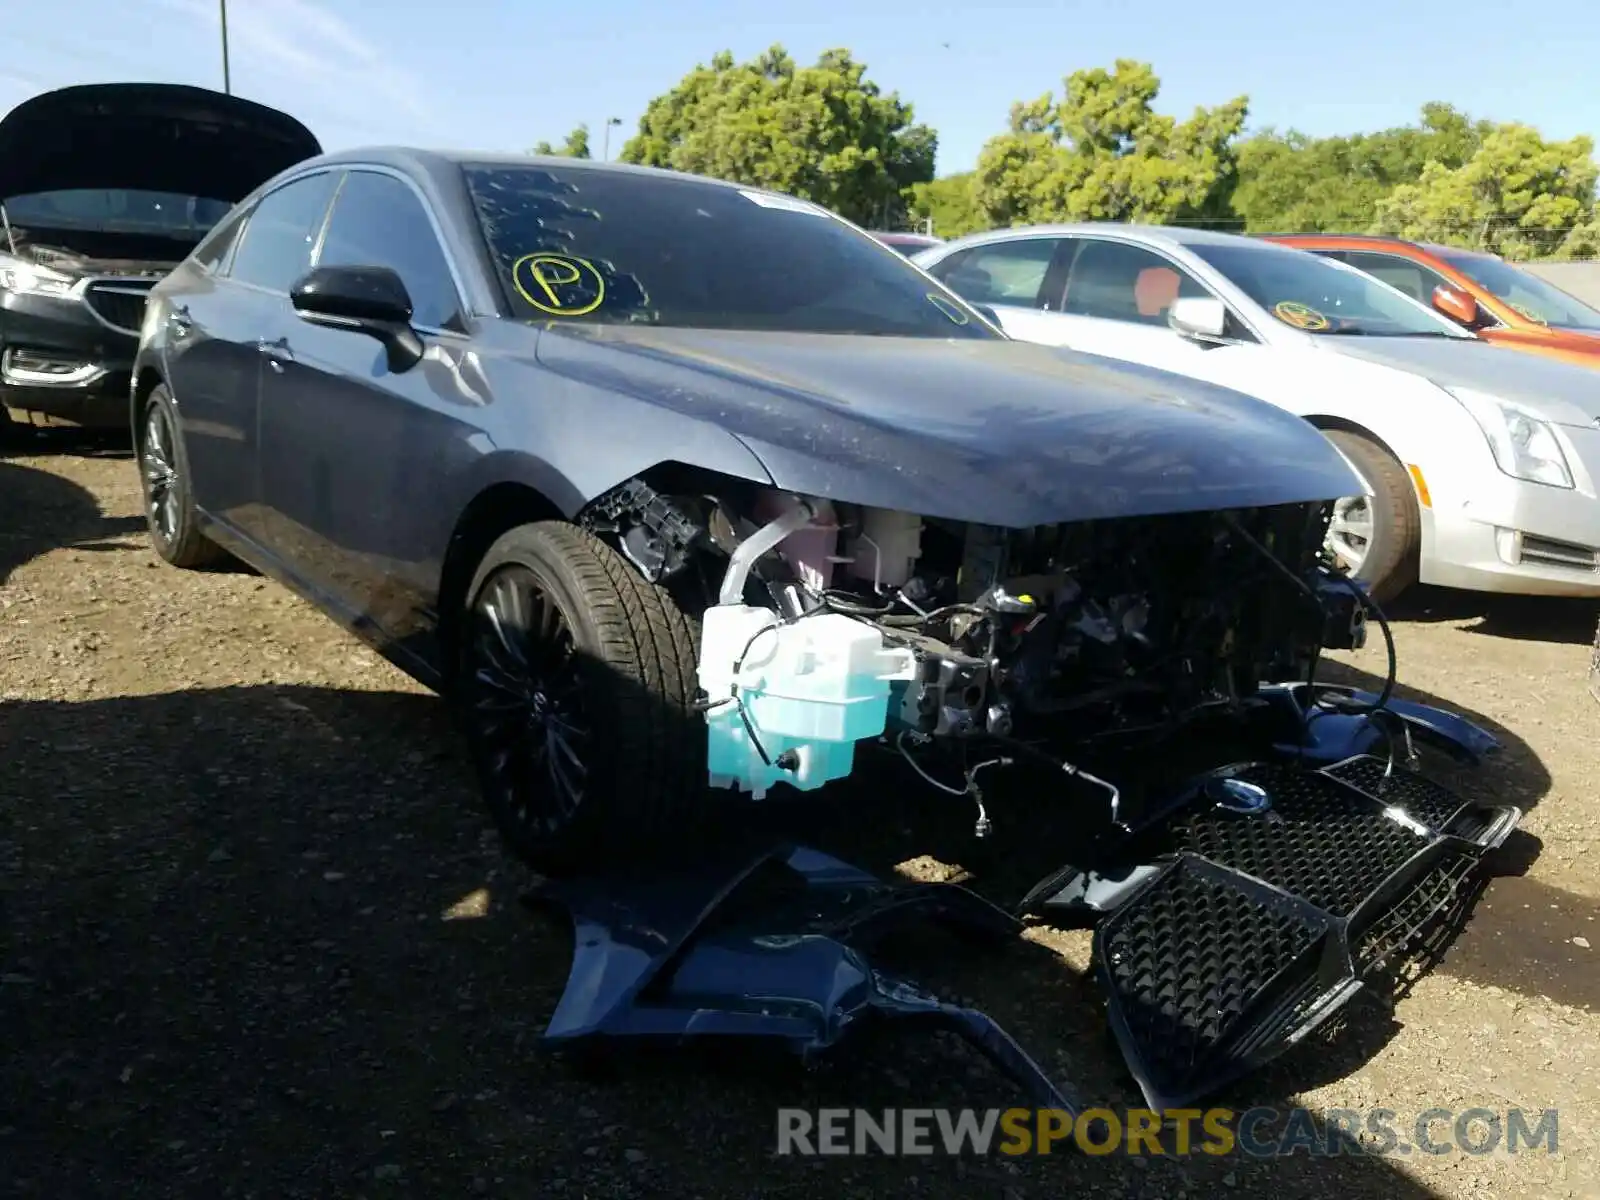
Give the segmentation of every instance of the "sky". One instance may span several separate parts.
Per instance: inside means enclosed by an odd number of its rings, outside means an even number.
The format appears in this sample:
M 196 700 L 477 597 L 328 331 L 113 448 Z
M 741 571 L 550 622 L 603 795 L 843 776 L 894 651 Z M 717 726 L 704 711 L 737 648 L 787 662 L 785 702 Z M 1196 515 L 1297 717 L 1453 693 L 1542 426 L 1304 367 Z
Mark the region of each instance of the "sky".
M 1554 139 L 1600 132 L 1600 4 L 1593 0 L 1546 0 L 1529 10 L 1504 0 L 1340 0 L 1306 4 L 1259 0 L 992 0 L 982 5 L 939 0 L 897 4 L 876 0 L 808 0 L 800 6 L 727 0 L 621 0 L 583 4 L 520 0 L 227 0 L 233 91 L 290 112 L 311 127 L 329 150 L 382 143 L 519 151 L 588 122 L 595 156 L 602 152 L 607 118 L 622 118 L 609 139 L 613 158 L 649 101 L 722 48 L 743 60 L 778 42 L 803 62 L 829 47 L 849 47 L 884 91 L 897 91 L 940 136 L 939 173 L 971 168 L 986 138 L 1004 129 L 1011 103 L 1057 90 L 1070 72 L 1127 57 L 1151 62 L 1163 83 L 1158 108 L 1181 116 L 1244 92 L 1250 97 L 1250 127 L 1296 128 L 1316 136 L 1410 124 L 1425 101 L 1442 99 L 1483 118 L 1529 122 Z M 218 0 L 8 0 L 0 72 L 0 113 L 36 92 L 83 81 L 152 80 L 223 86 Z

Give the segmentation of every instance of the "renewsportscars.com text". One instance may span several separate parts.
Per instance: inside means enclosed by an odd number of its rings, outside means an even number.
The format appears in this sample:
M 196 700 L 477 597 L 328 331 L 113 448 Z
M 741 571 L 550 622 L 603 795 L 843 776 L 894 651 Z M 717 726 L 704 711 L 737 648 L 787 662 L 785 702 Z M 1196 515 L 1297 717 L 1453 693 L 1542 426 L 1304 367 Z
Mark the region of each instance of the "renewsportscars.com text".
M 1407 1116 L 1388 1109 L 1334 1109 L 1314 1114 L 1310 1109 L 1260 1107 L 1242 1111 L 1223 1109 L 1124 1110 L 1090 1109 L 1076 1115 L 1057 1109 L 779 1109 L 777 1124 L 777 1154 L 802 1156 L 1003 1154 L 1013 1156 L 1073 1151 L 1091 1154 L 1248 1156 L 1267 1159 L 1301 1153 L 1316 1157 L 1361 1154 L 1381 1156 L 1558 1152 L 1559 1110 L 1430 1109 Z

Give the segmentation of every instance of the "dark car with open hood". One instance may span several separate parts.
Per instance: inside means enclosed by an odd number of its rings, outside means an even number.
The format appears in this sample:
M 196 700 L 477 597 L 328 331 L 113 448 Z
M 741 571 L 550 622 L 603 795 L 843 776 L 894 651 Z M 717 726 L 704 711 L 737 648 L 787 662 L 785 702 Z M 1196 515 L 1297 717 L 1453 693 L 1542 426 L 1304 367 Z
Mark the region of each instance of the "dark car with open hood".
M 1334 501 L 1357 490 L 1349 465 L 1316 429 L 1273 404 L 1161 372 L 1017 341 L 895 250 L 813 203 L 734 184 L 615 164 L 386 149 L 319 156 L 260 187 L 150 294 L 132 400 L 153 547 L 174 566 L 197 566 L 229 551 L 290 586 L 448 699 L 494 817 L 511 848 L 563 883 L 580 924 L 579 967 L 550 1035 L 768 1033 L 814 1051 L 871 1011 L 947 1021 L 1038 1086 L 1020 1050 L 970 1012 L 919 1000 L 806 923 L 834 900 L 872 903 L 833 931 L 911 910 L 838 861 L 792 847 L 719 870 L 704 864 L 768 794 L 805 831 L 817 788 L 862 783 L 874 750 L 932 805 L 962 806 L 976 835 L 1030 854 L 1049 840 L 995 781 L 1010 774 L 1067 834 L 1025 911 L 1093 923 L 1115 1030 L 1155 1107 L 1177 1106 L 1293 1044 L 1452 907 L 1457 890 L 1518 820 L 1517 809 L 1466 803 L 1413 767 L 1417 746 L 1475 760 L 1494 742 L 1460 718 L 1394 696 L 1311 682 L 1321 650 L 1362 644 L 1368 599 L 1319 557 Z M 817 893 L 741 940 L 710 911 L 768 868 Z M 1014 918 L 966 903 L 978 925 L 1005 931 Z M 700 866 L 684 886 L 664 881 L 691 858 Z M 965 903 L 935 890 L 930 908 Z
M 235 203 L 274 174 L 321 151 L 316 138 L 293 117 L 251 101 L 195 87 L 174 84 L 118 83 L 74 86 L 38 95 L 13 108 L 0 125 L 0 421 L 125 428 L 127 393 L 148 289 L 189 253 Z

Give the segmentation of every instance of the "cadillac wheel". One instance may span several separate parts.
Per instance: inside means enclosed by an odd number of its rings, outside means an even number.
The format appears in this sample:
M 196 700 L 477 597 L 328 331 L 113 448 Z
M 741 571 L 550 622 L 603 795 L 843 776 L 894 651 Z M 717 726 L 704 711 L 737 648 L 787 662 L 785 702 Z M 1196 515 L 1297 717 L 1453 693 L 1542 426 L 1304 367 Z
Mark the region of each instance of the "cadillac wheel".
M 543 870 L 576 866 L 580 860 L 606 861 L 690 827 L 705 798 L 705 731 L 694 710 L 695 635 L 693 626 L 664 591 L 651 585 L 605 543 L 570 524 L 545 521 L 513 529 L 494 543 L 478 567 L 461 617 L 455 702 L 488 808 L 509 844 L 524 860 Z
M 1404 467 L 1382 446 L 1362 435 L 1340 429 L 1326 433 L 1372 494 L 1342 498 L 1336 501 L 1328 532 L 1328 548 L 1344 572 L 1363 583 L 1379 604 L 1394 598 L 1417 580 L 1420 537 L 1420 517 L 1414 488 Z
M 164 385 L 155 386 L 144 401 L 134 433 L 146 514 L 152 545 L 158 555 L 172 565 L 191 569 L 208 565 L 223 557 L 223 552 L 201 532 L 188 481 L 188 463 L 170 393 Z

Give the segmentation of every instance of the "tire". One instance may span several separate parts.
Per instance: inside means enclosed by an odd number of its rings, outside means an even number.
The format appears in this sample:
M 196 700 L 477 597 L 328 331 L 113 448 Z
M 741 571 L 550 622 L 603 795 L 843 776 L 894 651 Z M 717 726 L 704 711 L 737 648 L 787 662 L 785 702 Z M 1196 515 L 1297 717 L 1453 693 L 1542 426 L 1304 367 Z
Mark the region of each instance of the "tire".
M 1329 535 L 1329 547 L 1351 576 L 1366 585 L 1374 600 L 1383 605 L 1402 593 L 1418 580 L 1421 531 L 1420 513 L 1414 487 L 1405 467 L 1381 445 L 1362 435 L 1343 430 L 1327 430 L 1324 435 L 1340 450 L 1375 494 L 1371 497 L 1339 501 Z M 1366 552 L 1354 565 L 1340 546 L 1350 547 L 1354 540 L 1357 512 L 1366 510 Z M 1336 531 L 1342 519 L 1351 527 L 1349 534 Z
M 160 558 L 177 568 L 194 569 L 210 566 L 226 558 L 224 551 L 202 533 L 193 500 L 186 452 L 172 400 L 166 385 L 156 385 L 140 407 L 134 438 L 146 518 L 152 547 Z
M 547 874 L 611 865 L 647 852 L 660 855 L 664 843 L 695 832 L 709 804 L 703 723 L 695 707 L 698 628 L 662 589 L 652 585 L 606 543 L 571 524 L 550 521 L 520 526 L 500 537 L 486 553 L 471 582 L 459 624 L 451 701 L 469 745 L 485 803 L 507 845 L 522 861 Z

